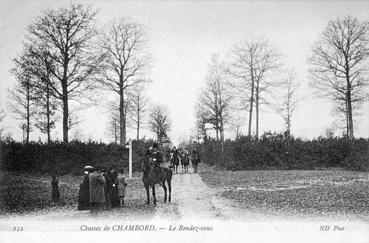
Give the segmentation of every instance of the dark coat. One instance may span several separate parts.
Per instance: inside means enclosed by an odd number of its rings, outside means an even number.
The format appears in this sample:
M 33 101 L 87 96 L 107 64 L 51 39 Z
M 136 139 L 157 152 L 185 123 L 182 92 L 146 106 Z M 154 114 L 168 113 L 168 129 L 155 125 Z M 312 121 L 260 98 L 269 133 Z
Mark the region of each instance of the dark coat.
M 89 174 L 90 195 L 90 202 L 95 203 L 105 203 L 105 191 L 104 187 L 105 183 L 105 178 L 101 175 L 96 172 L 93 172 Z
M 182 156 L 182 164 L 186 166 L 189 165 L 189 158 L 188 154 L 184 154 L 186 155 Z
M 163 161 L 163 157 L 160 151 L 153 151 L 151 156 L 152 160 L 155 164 L 159 164 L 160 165 Z
M 59 179 L 57 177 L 53 177 L 51 182 L 52 192 L 52 197 L 53 201 L 55 201 L 59 200 L 60 196 L 59 188 L 58 183 L 59 185 Z
M 107 174 L 107 185 L 112 207 L 117 207 L 120 205 L 118 193 L 118 183 L 117 178 L 118 176 L 116 172 L 113 173 L 109 172 Z
M 173 150 L 172 153 L 172 161 L 173 165 L 179 165 L 179 154 L 178 150 Z
M 78 210 L 89 210 L 90 208 L 90 191 L 89 180 L 89 176 L 90 175 L 86 174 L 82 183 L 79 187 L 79 191 L 78 206 Z
M 197 165 L 199 162 L 200 164 L 200 158 L 198 152 L 199 151 L 193 150 L 192 157 L 192 164 Z

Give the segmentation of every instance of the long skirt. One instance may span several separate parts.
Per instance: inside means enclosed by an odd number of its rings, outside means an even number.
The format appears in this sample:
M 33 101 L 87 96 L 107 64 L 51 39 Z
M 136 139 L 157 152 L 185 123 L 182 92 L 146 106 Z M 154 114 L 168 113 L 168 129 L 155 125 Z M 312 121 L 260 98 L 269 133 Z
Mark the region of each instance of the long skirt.
M 105 210 L 110 210 L 112 206 L 111 203 L 110 191 L 106 188 L 108 187 L 104 187 L 105 191 L 104 189 L 105 195 Z
M 78 204 L 78 210 L 89 210 L 90 208 L 90 193 L 89 184 L 87 183 L 80 185 L 79 193 Z
M 118 188 L 117 186 L 113 187 L 113 185 L 110 189 L 110 191 L 111 205 L 114 209 L 114 207 L 118 207 L 120 204 L 118 194 Z

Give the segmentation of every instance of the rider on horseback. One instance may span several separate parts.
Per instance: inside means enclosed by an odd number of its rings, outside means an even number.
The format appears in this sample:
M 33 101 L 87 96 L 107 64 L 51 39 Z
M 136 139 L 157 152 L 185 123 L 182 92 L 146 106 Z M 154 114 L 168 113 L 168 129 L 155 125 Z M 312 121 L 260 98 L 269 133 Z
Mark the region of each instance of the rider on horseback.
M 155 164 L 153 165 L 160 169 L 161 173 L 163 170 L 161 164 L 163 161 L 163 156 L 159 150 L 158 149 L 158 144 L 156 143 L 154 143 L 152 147 L 151 156 L 151 161 Z

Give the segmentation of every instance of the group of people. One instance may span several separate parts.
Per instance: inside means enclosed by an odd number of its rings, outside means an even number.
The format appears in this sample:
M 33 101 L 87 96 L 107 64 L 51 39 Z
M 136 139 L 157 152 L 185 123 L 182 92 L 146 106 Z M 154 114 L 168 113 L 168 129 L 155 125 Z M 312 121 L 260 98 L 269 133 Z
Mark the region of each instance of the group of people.
M 192 153 L 192 157 L 189 156 L 189 152 L 187 150 L 183 149 L 182 148 L 178 149 L 174 146 L 172 150 L 167 150 L 167 157 L 170 162 L 171 166 L 171 168 L 172 166 L 177 174 L 178 172 L 178 167 L 181 163 L 182 167 L 182 172 L 183 170 L 186 174 L 188 171 L 188 167 L 190 163 L 190 159 L 191 160 L 194 173 L 197 173 L 198 163 L 200 163 L 201 162 L 197 148 L 194 148 Z
M 122 208 L 124 205 L 124 196 L 125 198 L 127 184 L 122 169 L 117 174 L 114 167 L 110 167 L 109 169 L 103 168 L 98 166 L 95 168 L 91 166 L 86 166 L 84 169 L 84 179 L 80 187 L 79 193 L 78 210 L 90 210 L 91 215 L 96 215 L 102 211 L 121 206 Z
M 78 210 L 90 210 L 91 215 L 97 215 L 102 211 L 117 207 L 123 207 L 127 184 L 125 178 L 123 168 L 116 174 L 115 167 L 110 167 L 109 169 L 98 166 L 97 167 L 85 166 L 84 169 L 84 178 L 79 190 Z M 191 160 L 194 173 L 197 173 L 198 164 L 201 161 L 196 147 L 195 149 L 194 147 L 191 158 L 188 151 L 183 149 L 177 150 L 175 145 L 172 150 L 167 150 L 166 153 L 167 160 L 171 163 L 170 167 L 175 169 L 176 173 L 178 173 L 178 166 L 180 162 L 184 171 L 186 174 Z M 163 161 L 163 156 L 158 148 L 158 144 L 155 143 L 148 151 L 147 149 L 145 156 L 149 156 L 150 160 L 160 169 Z M 55 204 L 60 199 L 59 185 L 59 180 L 56 171 L 52 176 L 51 184 L 52 190 L 52 199 Z

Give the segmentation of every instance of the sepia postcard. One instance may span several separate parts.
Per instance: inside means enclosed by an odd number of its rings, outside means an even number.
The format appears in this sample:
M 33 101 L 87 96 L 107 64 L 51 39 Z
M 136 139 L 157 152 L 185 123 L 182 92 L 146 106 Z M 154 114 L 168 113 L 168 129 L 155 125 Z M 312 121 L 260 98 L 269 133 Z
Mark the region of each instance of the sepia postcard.
M 369 237 L 369 2 L 324 0 L 226 1 L 197 0 L 192 1 L 46 0 L 1 0 L 0 5 L 0 242 L 291 242 L 368 243 Z

